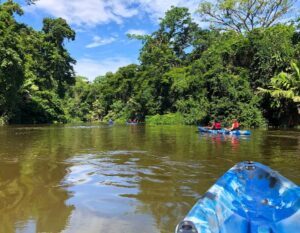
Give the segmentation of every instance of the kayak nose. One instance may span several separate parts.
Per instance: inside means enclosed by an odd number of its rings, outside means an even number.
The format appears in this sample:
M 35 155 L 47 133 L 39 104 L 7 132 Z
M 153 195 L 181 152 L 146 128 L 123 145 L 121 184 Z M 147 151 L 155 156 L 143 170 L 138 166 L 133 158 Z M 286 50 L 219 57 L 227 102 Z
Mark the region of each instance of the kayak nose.
M 177 226 L 176 231 L 175 233 L 198 233 L 197 229 L 196 228 L 193 223 L 194 222 L 188 221 L 184 221 L 180 222 Z

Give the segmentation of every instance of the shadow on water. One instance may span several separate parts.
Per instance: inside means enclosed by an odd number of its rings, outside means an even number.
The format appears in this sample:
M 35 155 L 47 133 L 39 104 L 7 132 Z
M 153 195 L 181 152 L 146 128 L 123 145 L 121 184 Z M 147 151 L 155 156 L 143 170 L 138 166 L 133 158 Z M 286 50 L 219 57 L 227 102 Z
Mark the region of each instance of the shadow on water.
M 254 131 L 250 137 L 241 137 L 221 135 L 204 135 L 196 133 L 194 127 L 155 126 L 126 126 L 82 125 L 78 126 L 16 127 L 0 128 L 0 216 L 5 212 L 5 219 L 0 219 L 0 232 L 71 232 L 140 233 L 172 233 L 177 222 L 182 219 L 195 202 L 222 174 L 236 163 L 245 160 L 254 160 L 271 166 L 293 181 L 299 183 L 300 131 Z M 34 230 L 26 231 L 26 227 Z

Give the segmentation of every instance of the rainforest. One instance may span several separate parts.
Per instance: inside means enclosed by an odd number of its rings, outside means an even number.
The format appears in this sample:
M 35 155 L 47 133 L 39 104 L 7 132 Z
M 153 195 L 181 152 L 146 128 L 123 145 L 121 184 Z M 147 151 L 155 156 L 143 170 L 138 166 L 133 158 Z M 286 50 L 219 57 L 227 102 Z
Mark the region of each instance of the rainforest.
M 65 43 L 72 43 L 76 38 L 75 32 L 63 18 L 44 18 L 42 30 L 38 31 L 27 25 L 17 21 L 16 16 L 21 16 L 23 11 L 20 5 L 11 0 L 0 3 L 0 124 L 27 124 L 80 122 L 99 121 L 104 122 L 111 119 L 117 122 L 124 122 L 129 119 L 134 119 L 151 124 L 205 124 L 217 117 L 225 124 L 236 118 L 246 127 L 284 126 L 294 127 L 300 124 L 300 44 L 299 19 L 292 17 L 288 21 L 273 19 L 272 14 L 264 21 L 255 21 L 255 14 L 251 23 L 246 22 L 250 17 L 241 21 L 233 15 L 237 12 L 233 5 L 212 6 L 207 3 L 199 5 L 198 14 L 215 20 L 215 26 L 203 28 L 196 23 L 186 7 L 171 7 L 160 21 L 156 31 L 144 36 L 128 35 L 129 39 L 142 41 L 138 63 L 119 68 L 115 73 L 109 72 L 90 81 L 86 77 L 77 76 L 74 71 L 75 60 L 66 48 Z M 272 10 L 282 13 L 274 16 L 283 17 L 291 5 L 281 6 Z M 227 12 L 224 16 L 218 12 Z

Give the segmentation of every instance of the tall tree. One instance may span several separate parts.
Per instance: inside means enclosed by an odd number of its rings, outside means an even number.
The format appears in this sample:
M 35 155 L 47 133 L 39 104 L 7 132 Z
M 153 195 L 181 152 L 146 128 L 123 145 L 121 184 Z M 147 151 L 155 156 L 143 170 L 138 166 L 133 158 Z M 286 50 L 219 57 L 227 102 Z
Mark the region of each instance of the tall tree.
M 76 62 L 70 55 L 68 51 L 64 48 L 64 40 L 75 40 L 75 33 L 70 27 L 65 20 L 61 18 L 53 19 L 49 18 L 45 18 L 43 22 L 44 24 L 43 28 L 44 36 L 45 41 L 42 50 L 43 50 L 42 54 L 45 54 L 44 64 L 48 77 L 49 82 L 51 86 L 56 88 L 59 95 L 63 97 L 67 87 L 67 85 L 71 85 L 75 83 L 75 76 L 73 66 Z
M 18 92 L 24 80 L 24 51 L 20 44 L 20 36 L 18 32 L 20 27 L 17 23 L 14 18 L 14 13 L 21 15 L 23 12 L 19 5 L 11 1 L 8 1 L 0 5 L 0 117 L 9 118 L 15 108 L 18 101 Z
M 62 104 L 62 98 L 70 85 L 74 84 L 75 80 L 73 66 L 75 62 L 63 44 L 66 39 L 71 40 L 75 40 L 75 33 L 63 19 L 52 19 L 46 18 L 44 21 L 44 26 L 42 31 L 37 31 L 27 25 L 17 22 L 15 18 L 15 14 L 22 15 L 23 12 L 20 6 L 12 0 L 8 0 L 0 5 L 0 118 L 4 119 L 10 122 L 21 123 L 46 123 L 56 121 L 60 122 L 65 121 L 65 111 Z
M 171 7 L 171 9 L 167 11 L 165 17 L 161 20 L 160 24 L 160 28 L 157 33 L 166 36 L 169 45 L 175 53 L 177 57 L 183 59 L 186 55 L 185 49 L 192 45 L 192 44 L 195 39 L 196 34 L 198 30 L 198 25 L 193 21 L 191 16 L 187 8 L 181 7 Z
M 241 33 L 246 31 L 250 31 L 258 27 L 266 28 L 271 26 L 277 22 L 284 15 L 291 9 L 295 0 L 218 0 L 214 3 L 206 1 L 202 2 L 198 10 L 204 21 L 209 22 L 223 29 L 227 29 L 234 30 Z
M 258 87 L 264 87 L 268 86 L 271 79 L 274 75 L 284 70 L 289 67 L 291 61 L 295 56 L 295 44 L 293 43 L 293 39 L 295 34 L 295 30 L 294 26 L 288 25 L 279 24 L 268 28 L 259 28 L 254 30 L 247 34 L 247 38 L 250 42 L 242 49 L 245 55 L 243 59 L 247 59 L 246 60 L 250 69 L 250 79 L 252 87 L 255 89 Z

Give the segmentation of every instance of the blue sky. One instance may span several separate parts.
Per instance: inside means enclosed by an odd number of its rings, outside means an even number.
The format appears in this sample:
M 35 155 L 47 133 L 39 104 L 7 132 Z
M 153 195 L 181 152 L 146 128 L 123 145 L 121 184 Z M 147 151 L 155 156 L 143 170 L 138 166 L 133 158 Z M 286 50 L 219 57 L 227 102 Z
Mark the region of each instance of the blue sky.
M 42 28 L 42 21 L 44 17 L 61 17 L 67 20 L 67 21 L 76 32 L 76 40 L 65 44 L 71 54 L 77 61 L 75 68 L 77 75 L 82 75 L 92 80 L 99 75 L 103 75 L 109 71 L 115 72 L 120 67 L 133 63 L 138 63 L 139 51 L 141 47 L 141 41 L 127 39 L 126 33 L 143 34 L 149 34 L 156 30 L 158 26 L 159 18 L 164 16 L 164 14 L 172 5 L 177 6 L 183 6 L 189 8 L 195 20 L 203 27 L 207 27 L 207 24 L 201 23 L 195 12 L 201 0 L 83 0 L 38 0 L 35 5 L 27 6 L 24 4 L 25 0 L 17 0 L 20 4 L 24 6 L 25 13 L 22 17 L 18 17 L 19 21 L 24 22 L 38 30 Z M 296 0 L 295 8 L 299 9 L 299 0 Z
M 127 33 L 142 34 L 148 34 L 156 30 L 158 26 L 159 18 L 163 16 L 165 11 L 169 9 L 172 5 L 179 6 L 186 6 L 194 13 L 199 3 L 197 0 L 88 0 L 84 1 L 80 0 L 39 0 L 35 5 L 25 6 L 24 0 L 18 0 L 19 4 L 24 5 L 25 14 L 21 17 L 18 17 L 18 21 L 24 22 L 36 29 L 40 30 L 42 26 L 42 21 L 44 17 L 61 17 L 66 19 L 67 21 L 76 32 L 76 40 L 71 42 L 66 42 L 66 46 L 72 55 L 77 61 L 75 68 L 77 74 L 87 77 L 92 80 L 99 75 L 103 75 L 109 71 L 115 72 L 120 67 L 133 63 L 138 63 L 139 51 L 141 47 L 141 42 L 136 40 L 131 40 L 127 38 Z

